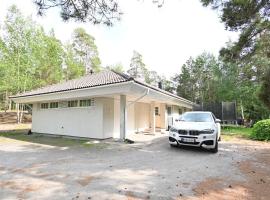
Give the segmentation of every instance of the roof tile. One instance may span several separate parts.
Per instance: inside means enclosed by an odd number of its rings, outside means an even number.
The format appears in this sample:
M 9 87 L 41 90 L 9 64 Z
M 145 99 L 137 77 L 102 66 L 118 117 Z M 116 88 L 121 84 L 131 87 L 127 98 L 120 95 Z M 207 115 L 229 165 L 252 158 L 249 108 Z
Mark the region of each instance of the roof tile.
M 88 88 L 96 86 L 106 85 L 111 84 L 125 82 L 131 80 L 131 77 L 118 73 L 112 71 L 106 70 L 105 70 L 98 73 L 90 74 L 77 79 L 75 79 L 60 83 L 48 86 L 27 92 L 19 94 L 15 96 L 11 96 L 14 98 L 18 97 L 31 96 L 43 94 L 59 92 L 63 91 L 80 89 L 84 88 Z

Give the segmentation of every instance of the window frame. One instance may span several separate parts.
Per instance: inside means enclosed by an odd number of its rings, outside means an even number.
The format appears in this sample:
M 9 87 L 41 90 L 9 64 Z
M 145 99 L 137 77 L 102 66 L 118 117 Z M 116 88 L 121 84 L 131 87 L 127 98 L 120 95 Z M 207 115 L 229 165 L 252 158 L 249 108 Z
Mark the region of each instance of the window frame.
M 48 109 L 49 109 L 50 106 L 49 103 L 41 103 L 40 105 L 40 109 L 45 109 L 43 110 Z M 43 105 L 48 105 L 44 107 Z
M 68 108 L 73 108 L 78 107 L 78 100 L 72 100 L 68 101 Z M 76 102 L 76 105 L 75 106 L 71 106 L 72 102 L 73 103 Z
M 59 102 L 50 102 L 49 105 L 50 110 L 51 109 L 55 109 L 59 108 Z M 56 107 L 52 107 L 52 105 L 58 105 Z
M 88 107 L 92 106 L 92 99 L 81 99 L 79 102 L 79 107 Z M 82 104 L 85 103 L 84 105 Z

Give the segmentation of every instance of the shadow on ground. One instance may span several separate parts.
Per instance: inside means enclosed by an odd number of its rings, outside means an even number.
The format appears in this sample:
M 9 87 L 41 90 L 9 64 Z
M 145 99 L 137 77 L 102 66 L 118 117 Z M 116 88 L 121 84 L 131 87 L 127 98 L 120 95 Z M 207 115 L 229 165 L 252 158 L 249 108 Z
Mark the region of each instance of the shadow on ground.
M 216 154 L 197 148 L 184 147 L 178 148 L 170 148 L 167 137 L 155 139 L 151 144 L 143 145 L 137 145 L 118 143 L 114 143 L 102 149 L 98 148 L 51 148 L 46 146 L 38 145 L 39 142 L 29 143 L 20 142 L 18 138 L 14 141 L 12 137 L 3 136 L 6 140 L 1 142 L 0 151 L 0 199 L 129 199 L 225 199 L 262 199 L 267 199 L 269 195 L 270 179 L 269 163 L 270 145 L 264 143 L 241 140 L 220 143 L 220 151 Z M 21 136 L 23 141 L 29 136 Z M 45 139 L 41 144 L 47 144 Z M 32 138 L 31 142 L 36 140 Z

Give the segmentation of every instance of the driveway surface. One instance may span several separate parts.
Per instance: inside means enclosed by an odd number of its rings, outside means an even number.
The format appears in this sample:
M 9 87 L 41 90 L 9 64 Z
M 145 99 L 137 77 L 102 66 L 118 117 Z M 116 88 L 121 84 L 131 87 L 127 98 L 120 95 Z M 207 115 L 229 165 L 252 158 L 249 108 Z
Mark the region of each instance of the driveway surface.
M 102 143 L 89 147 L 57 147 L 31 143 L 5 138 L 0 139 L 0 200 L 19 199 L 51 199 L 117 199 L 207 199 L 269 199 L 270 193 L 270 143 L 256 142 L 240 139 L 220 143 L 220 151 L 216 154 L 192 148 L 171 148 L 168 143 L 167 137 L 163 136 L 149 143 L 142 144 L 126 144 L 114 142 Z

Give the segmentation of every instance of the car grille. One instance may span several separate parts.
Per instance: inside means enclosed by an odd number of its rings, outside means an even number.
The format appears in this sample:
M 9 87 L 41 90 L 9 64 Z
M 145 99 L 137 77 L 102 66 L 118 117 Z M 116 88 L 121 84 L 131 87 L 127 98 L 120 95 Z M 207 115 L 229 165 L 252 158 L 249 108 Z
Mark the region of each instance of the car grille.
M 189 133 L 189 135 L 200 135 L 200 132 L 195 130 L 190 130 Z
M 185 130 L 178 130 L 178 133 L 181 135 L 187 135 L 188 132 Z
M 190 131 L 184 130 L 178 130 L 178 134 L 181 135 L 189 135 L 196 136 L 200 135 L 200 131 L 194 130 L 188 130 Z
M 186 144 L 191 144 L 198 145 L 200 143 L 198 142 L 184 142 L 180 140 L 178 140 L 179 143 Z

